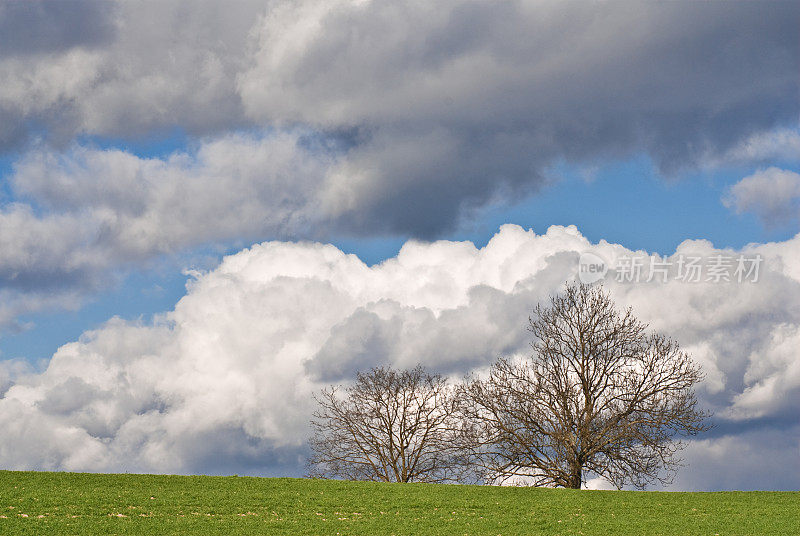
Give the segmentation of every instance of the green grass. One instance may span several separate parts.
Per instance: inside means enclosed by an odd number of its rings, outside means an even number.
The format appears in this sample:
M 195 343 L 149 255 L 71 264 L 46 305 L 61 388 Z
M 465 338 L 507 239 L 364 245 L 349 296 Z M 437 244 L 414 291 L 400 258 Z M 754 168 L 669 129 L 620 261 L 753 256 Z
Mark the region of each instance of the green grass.
M 566 534 L 605 535 L 711 535 L 800 534 L 800 492 L 737 492 L 689 493 L 577 491 L 573 490 L 353 482 L 237 477 L 118 475 L 0 471 L 0 535 L 32 534 L 190 534 L 204 535 L 255 534 L 284 535 L 504 535 Z

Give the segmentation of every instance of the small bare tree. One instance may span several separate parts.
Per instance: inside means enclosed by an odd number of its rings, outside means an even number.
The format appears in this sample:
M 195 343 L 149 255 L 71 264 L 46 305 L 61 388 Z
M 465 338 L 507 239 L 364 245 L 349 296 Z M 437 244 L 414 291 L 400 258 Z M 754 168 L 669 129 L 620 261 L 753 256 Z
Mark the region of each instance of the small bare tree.
M 647 326 L 635 319 L 630 309 L 620 313 L 602 288 L 571 284 L 562 295 L 552 298 L 549 307 L 537 307 L 528 327 L 534 336 L 532 357 L 526 360 L 501 359 L 491 367 L 486 379 L 473 379 L 462 388 L 465 418 L 471 425 L 464 444 L 477 459 L 489 481 L 525 477 L 534 484 L 579 488 L 588 473 L 603 476 L 619 488 L 628 484 L 640 488 L 653 481 L 669 482 L 679 461 L 675 454 L 683 445 L 676 436 L 690 436 L 708 428 L 703 424 L 707 415 L 698 409 L 692 387 L 703 378 L 700 370 L 675 342 L 659 334 L 646 333 Z
M 354 384 L 348 387 L 324 389 L 316 398 L 319 406 L 311 423 L 314 433 L 310 441 L 313 455 L 309 461 L 309 476 L 393 482 L 448 482 L 462 480 L 469 469 L 461 460 L 459 451 L 453 440 L 460 425 L 456 418 L 454 390 L 443 377 L 426 373 L 422 366 L 406 371 L 396 371 L 385 367 L 358 373 Z

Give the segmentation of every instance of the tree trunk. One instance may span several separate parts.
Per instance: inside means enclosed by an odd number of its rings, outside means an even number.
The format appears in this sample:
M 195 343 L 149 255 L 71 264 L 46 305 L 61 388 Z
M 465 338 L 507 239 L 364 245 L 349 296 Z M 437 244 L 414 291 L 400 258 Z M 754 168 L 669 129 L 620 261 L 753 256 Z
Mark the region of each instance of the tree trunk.
M 582 482 L 582 468 L 580 464 L 575 463 L 571 468 L 567 487 L 573 489 L 580 489 Z

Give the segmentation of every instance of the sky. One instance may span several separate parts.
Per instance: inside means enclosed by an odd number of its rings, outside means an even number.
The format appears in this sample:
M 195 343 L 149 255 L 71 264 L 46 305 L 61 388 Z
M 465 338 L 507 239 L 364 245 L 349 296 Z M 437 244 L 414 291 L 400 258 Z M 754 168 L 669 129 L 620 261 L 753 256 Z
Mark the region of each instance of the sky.
M 427 368 L 456 378 L 484 368 L 499 356 L 524 356 L 528 350 L 526 319 L 535 305 L 577 278 L 587 252 L 605 264 L 604 285 L 618 303 L 681 344 L 707 372 L 697 397 L 714 414 L 712 431 L 687 442 L 684 467 L 666 490 L 796 489 L 800 487 L 800 172 L 800 5 L 794 2 L 439 2 L 347 0 L 168 2 L 0 2 L 0 424 L 0 467 L 10 469 L 302 476 L 313 393 L 375 365 Z M 622 267 L 631 260 L 671 263 L 668 277 L 625 280 Z M 699 257 L 706 271 L 700 281 L 681 280 L 678 264 L 689 257 Z M 758 263 L 758 274 L 736 277 L 738 259 Z M 727 280 L 711 277 L 714 259 L 731 263 Z

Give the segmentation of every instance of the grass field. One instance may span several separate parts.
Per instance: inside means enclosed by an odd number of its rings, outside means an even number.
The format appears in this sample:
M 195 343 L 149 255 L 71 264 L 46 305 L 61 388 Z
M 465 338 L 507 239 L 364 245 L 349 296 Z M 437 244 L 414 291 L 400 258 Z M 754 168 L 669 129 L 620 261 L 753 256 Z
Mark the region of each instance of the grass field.
M 403 485 L 374 483 L 238 477 L 115 475 L 0 471 L 0 535 L 32 534 L 190 534 L 202 535 L 257 534 L 282 535 L 532 535 L 536 534 L 633 535 L 711 535 L 800 534 L 800 492 L 728 492 L 706 493 L 618 492 L 412 484 Z

